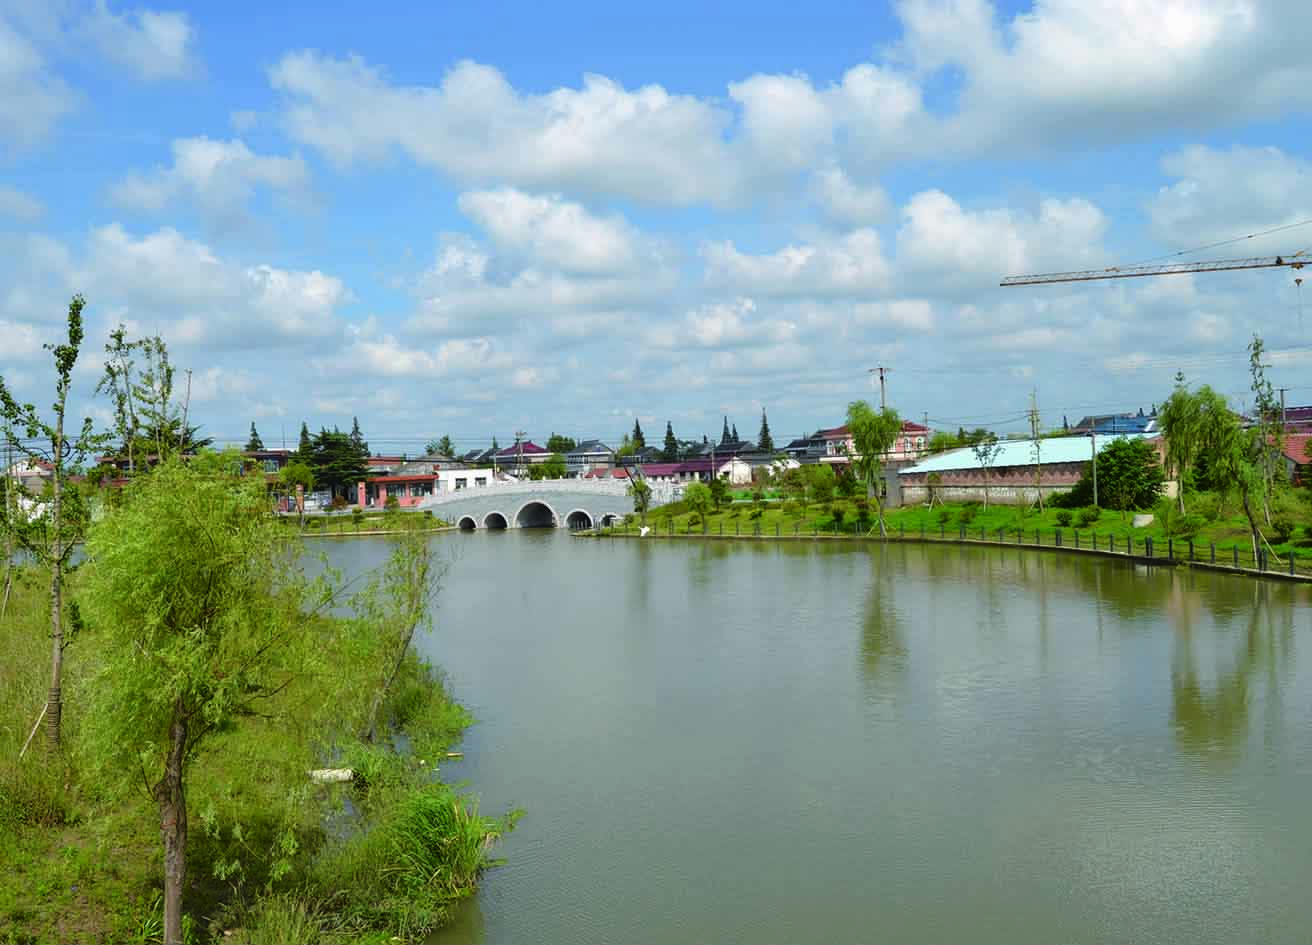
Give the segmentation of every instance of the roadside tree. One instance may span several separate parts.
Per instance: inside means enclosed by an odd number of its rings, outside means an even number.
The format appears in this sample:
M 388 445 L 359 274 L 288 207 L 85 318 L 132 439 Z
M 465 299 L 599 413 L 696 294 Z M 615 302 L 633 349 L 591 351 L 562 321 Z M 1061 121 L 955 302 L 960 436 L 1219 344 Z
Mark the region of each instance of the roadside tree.
M 893 445 L 901 429 L 902 423 L 896 411 L 888 408 L 876 411 L 865 401 L 859 400 L 849 404 L 847 417 L 855 451 L 853 466 L 858 476 L 864 483 L 867 494 L 873 495 L 876 501 L 877 523 L 881 537 L 886 537 L 886 525 L 884 517 L 882 478 L 882 461 Z

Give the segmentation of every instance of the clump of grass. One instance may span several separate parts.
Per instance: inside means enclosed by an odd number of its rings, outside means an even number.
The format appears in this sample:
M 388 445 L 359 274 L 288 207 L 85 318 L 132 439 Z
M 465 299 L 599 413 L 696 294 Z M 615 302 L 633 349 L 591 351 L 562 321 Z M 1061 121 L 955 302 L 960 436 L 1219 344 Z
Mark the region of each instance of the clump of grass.
M 49 827 L 64 825 L 73 819 L 67 784 L 70 776 L 62 759 L 49 759 L 40 754 L 42 746 L 38 746 L 36 757 L 30 752 L 22 762 L 0 764 L 0 824 L 9 826 L 26 825 Z
M 312 945 L 329 940 L 330 924 L 321 912 L 317 902 L 308 895 L 285 892 L 267 895 L 235 917 L 240 926 L 224 939 L 238 945 Z
M 407 791 L 372 827 L 319 858 L 314 879 L 317 888 L 340 891 L 344 901 L 334 907 L 345 924 L 410 940 L 424 937 L 446 921 L 454 904 L 473 893 L 480 873 L 491 864 L 488 851 L 503 832 L 511 827 L 512 817 L 496 821 L 480 816 L 475 800 L 457 795 L 449 786 L 434 782 Z

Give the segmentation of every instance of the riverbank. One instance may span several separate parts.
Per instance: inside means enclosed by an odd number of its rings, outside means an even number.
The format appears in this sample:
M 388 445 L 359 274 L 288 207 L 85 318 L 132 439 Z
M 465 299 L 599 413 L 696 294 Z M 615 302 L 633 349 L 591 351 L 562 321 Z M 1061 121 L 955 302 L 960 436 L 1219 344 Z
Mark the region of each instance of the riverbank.
M 440 672 L 408 651 L 384 695 L 380 736 L 370 741 L 359 724 L 380 688 L 376 662 L 360 658 L 335 618 L 307 616 L 304 626 L 330 673 L 298 675 L 250 716 L 212 736 L 190 763 L 188 798 L 191 825 L 184 907 L 189 942 L 310 942 L 419 941 L 447 920 L 455 903 L 473 893 L 491 846 L 511 821 L 481 817 L 476 802 L 442 781 L 439 766 L 472 719 L 449 695 Z M 0 636 L 0 719 L 0 860 L 8 867 L 0 883 L 0 942 L 158 940 L 162 926 L 162 858 L 157 811 L 139 788 L 132 797 L 108 791 L 103 772 L 89 766 L 83 735 L 86 692 L 102 661 L 95 627 L 81 629 L 65 653 L 63 752 L 51 758 L 39 731 L 20 760 L 19 754 L 43 703 L 49 672 L 47 578 L 33 568 L 21 568 Z M 306 772 L 330 764 L 355 771 L 350 784 L 312 786 Z
M 1160 520 L 1136 529 L 1129 516 L 1105 512 L 1079 527 L 1078 511 L 1050 509 L 1042 511 L 995 506 L 987 510 L 975 505 L 947 505 L 930 509 L 918 507 L 891 510 L 885 515 L 887 538 L 880 538 L 869 507 L 864 518 L 855 500 L 841 500 L 821 508 L 734 507 L 707 515 L 704 521 L 678 504 L 650 512 L 648 537 L 665 538 L 770 540 L 907 541 L 981 545 L 994 545 L 1106 555 L 1160 565 L 1182 565 L 1246 575 L 1312 581 L 1312 538 L 1295 538 L 1253 555 L 1246 526 L 1231 521 L 1216 523 L 1208 534 L 1176 537 Z M 579 534 L 637 538 L 639 527 L 631 518 L 622 526 Z

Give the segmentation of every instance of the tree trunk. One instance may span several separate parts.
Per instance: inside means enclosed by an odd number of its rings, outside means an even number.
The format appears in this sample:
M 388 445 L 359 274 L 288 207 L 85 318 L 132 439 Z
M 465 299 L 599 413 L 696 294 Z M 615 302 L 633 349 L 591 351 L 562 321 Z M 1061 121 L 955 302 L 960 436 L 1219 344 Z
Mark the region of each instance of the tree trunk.
M 1255 564 L 1257 563 L 1260 533 L 1252 506 L 1248 487 L 1241 487 L 1241 493 L 1242 505 L 1250 526 L 1253 556 Z
M 56 412 L 53 465 L 51 524 L 53 532 L 51 589 L 50 593 L 52 653 L 51 680 L 48 696 L 46 721 L 47 747 L 49 752 L 58 753 L 61 742 L 62 672 L 63 630 L 62 623 L 63 559 L 62 506 L 63 454 L 63 420 L 66 391 L 61 393 Z
M 183 783 L 183 764 L 187 745 L 188 729 L 181 698 L 175 702 L 170 728 L 170 747 L 164 775 L 152 790 L 159 809 L 161 837 L 163 842 L 165 879 L 164 896 L 164 945 L 179 945 L 182 941 L 182 899 L 186 876 L 187 815 Z

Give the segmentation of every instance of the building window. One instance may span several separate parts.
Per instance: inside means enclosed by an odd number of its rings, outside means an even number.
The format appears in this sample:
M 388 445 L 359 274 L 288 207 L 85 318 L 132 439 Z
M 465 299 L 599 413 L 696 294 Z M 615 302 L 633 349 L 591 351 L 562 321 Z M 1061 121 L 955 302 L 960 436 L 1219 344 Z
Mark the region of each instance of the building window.
M 467 488 L 467 478 L 458 477 L 454 481 L 454 489 L 458 491 Z
M 475 477 L 475 485 L 478 487 L 482 487 L 487 485 L 487 477 Z

